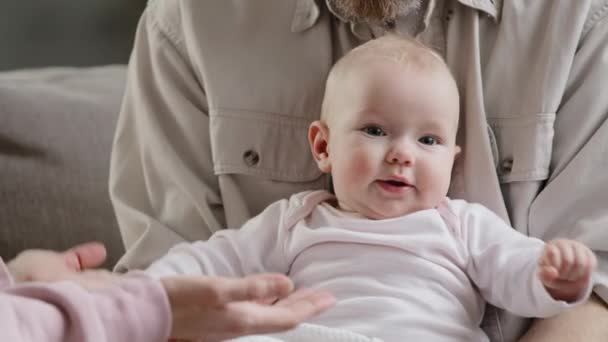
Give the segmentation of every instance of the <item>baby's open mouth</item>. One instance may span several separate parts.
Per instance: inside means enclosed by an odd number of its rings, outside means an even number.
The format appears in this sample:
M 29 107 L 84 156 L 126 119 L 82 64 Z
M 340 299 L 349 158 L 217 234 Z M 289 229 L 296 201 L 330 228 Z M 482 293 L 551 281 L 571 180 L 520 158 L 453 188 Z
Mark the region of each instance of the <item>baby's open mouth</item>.
M 380 180 L 380 182 L 381 182 L 388 185 L 398 187 L 404 187 L 411 186 L 411 185 L 401 181 L 393 180 Z
M 386 181 L 383 181 L 391 185 L 396 186 L 407 186 L 407 184 L 403 182 L 397 181 L 390 180 Z
M 401 180 L 397 179 L 388 179 L 384 180 L 378 180 L 377 183 L 385 192 L 396 194 L 400 196 L 411 191 L 415 187 L 411 184 L 407 183 L 406 179 Z

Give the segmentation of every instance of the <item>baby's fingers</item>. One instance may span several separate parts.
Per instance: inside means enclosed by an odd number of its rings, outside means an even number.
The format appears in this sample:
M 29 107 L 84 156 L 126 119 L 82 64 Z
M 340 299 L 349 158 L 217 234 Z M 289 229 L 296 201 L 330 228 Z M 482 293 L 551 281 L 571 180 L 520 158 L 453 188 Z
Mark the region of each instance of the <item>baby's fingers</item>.
M 559 274 L 558 270 L 555 267 L 551 266 L 540 266 L 538 272 L 539 277 L 542 283 L 546 286 L 551 287 L 558 278 Z
M 546 244 L 544 252 L 539 263 L 539 267 L 548 266 L 552 266 L 557 270 L 559 280 L 575 281 L 581 278 L 587 278 L 595 268 L 597 263 L 596 259 L 593 253 L 590 249 L 580 242 L 564 239 L 550 241 Z
M 559 270 L 561 267 L 562 260 L 560 251 L 558 247 L 553 240 L 546 244 L 543 251 L 543 254 L 539 262 L 539 266 L 544 267 L 544 266 L 556 268 L 554 269 Z
M 574 281 L 583 278 L 587 279 L 595 269 L 597 265 L 597 260 L 593 252 L 583 244 L 578 243 L 574 248 L 576 259 L 574 264 L 569 275 L 566 279 Z
M 576 273 L 577 271 L 576 263 L 577 263 L 576 257 L 575 244 L 573 241 L 567 240 L 557 240 L 556 245 L 560 253 L 561 259 L 561 264 L 559 268 L 559 278 L 561 279 L 568 280 L 572 278 L 573 272 Z
M 589 273 L 590 269 L 590 260 L 586 252 L 587 248 L 582 245 L 572 244 L 571 246 L 573 254 L 573 258 L 569 267 L 562 273 L 560 278 L 565 280 L 574 281 L 584 276 Z
M 569 249 L 571 253 L 571 258 L 564 258 L 563 264 L 560 273 L 560 278 L 564 280 L 573 281 L 583 278 L 588 278 L 594 268 L 595 270 L 596 261 L 595 257 L 588 247 L 581 243 L 576 241 L 569 241 L 566 245 Z

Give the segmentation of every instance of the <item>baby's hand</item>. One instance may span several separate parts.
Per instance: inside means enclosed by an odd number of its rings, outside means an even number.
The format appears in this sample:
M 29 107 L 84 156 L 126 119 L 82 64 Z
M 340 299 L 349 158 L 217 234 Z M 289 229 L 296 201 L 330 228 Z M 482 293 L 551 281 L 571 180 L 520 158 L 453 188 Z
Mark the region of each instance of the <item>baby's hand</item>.
M 591 250 L 583 244 L 574 240 L 562 239 L 547 242 L 545 246 L 539 261 L 539 268 L 538 273 L 541 281 L 550 295 L 555 299 L 570 302 L 578 300 L 588 286 L 591 280 L 591 276 L 596 267 L 597 261 L 595 256 Z

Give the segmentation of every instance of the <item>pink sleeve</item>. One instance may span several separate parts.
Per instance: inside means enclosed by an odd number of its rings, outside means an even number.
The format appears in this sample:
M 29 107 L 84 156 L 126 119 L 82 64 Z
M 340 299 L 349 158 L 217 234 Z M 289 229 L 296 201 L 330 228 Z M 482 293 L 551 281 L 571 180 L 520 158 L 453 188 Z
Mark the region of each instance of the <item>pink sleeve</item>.
M 291 262 L 285 257 L 284 250 L 286 229 L 282 229 L 282 219 L 289 208 L 288 200 L 280 200 L 268 206 L 263 212 L 244 223 L 239 229 L 226 229 L 215 232 L 209 240 L 178 244 L 170 250 L 168 254 L 156 261 L 146 270 L 146 274 L 158 278 L 174 275 L 199 275 L 233 277 L 241 277 L 251 274 L 267 272 L 287 273 Z
M 114 285 L 103 289 L 89 291 L 72 282 L 44 283 L 34 283 L 12 286 L 9 274 L 0 258 L 0 341 L 65 341 L 69 342 L 104 341 L 166 341 L 170 332 L 171 320 L 169 303 L 162 285 L 157 281 L 142 275 L 128 276 Z
M 461 212 L 462 223 L 461 230 L 463 240 L 468 252 L 469 260 L 466 271 L 468 275 L 485 299 L 492 304 L 523 317 L 550 317 L 560 313 L 573 306 L 586 302 L 592 290 L 592 282 L 576 301 L 571 303 L 553 299 L 541 282 L 538 273 L 538 261 L 544 247 L 542 240 L 526 236 L 512 228 L 498 216 L 485 207 L 477 204 L 468 204 Z

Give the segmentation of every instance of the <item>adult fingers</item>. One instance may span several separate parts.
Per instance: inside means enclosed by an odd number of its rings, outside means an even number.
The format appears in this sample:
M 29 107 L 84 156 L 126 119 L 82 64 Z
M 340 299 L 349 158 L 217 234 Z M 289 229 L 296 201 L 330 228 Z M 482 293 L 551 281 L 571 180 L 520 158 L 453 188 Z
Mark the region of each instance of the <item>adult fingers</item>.
M 282 298 L 273 305 L 280 306 L 287 306 L 296 301 L 299 300 L 303 299 L 313 294 L 314 290 L 310 288 L 299 288 L 287 296 L 283 298 Z
M 171 301 L 175 305 L 188 305 L 197 304 L 210 307 L 218 306 L 222 306 L 235 301 L 246 301 L 263 299 L 271 297 L 282 297 L 291 292 L 293 288 L 293 284 L 290 279 L 283 275 L 277 274 L 261 274 L 242 278 L 231 278 L 196 276 L 180 276 L 161 279 Z
M 67 266 L 71 269 L 77 271 L 85 269 L 98 267 L 105 261 L 107 254 L 105 246 L 101 243 L 97 242 L 90 242 L 81 244 L 61 253 Z
M 78 258 L 74 252 L 67 252 L 61 253 L 49 250 L 33 249 L 22 251 L 15 259 L 8 263 L 9 270 L 16 282 L 29 281 L 52 281 L 65 279 L 67 275 L 80 270 Z
M 202 303 L 196 307 L 191 301 L 186 307 L 186 311 L 174 317 L 173 337 L 186 337 L 190 339 L 202 338 L 206 341 L 217 341 L 212 338 L 217 337 L 219 341 L 226 339 L 245 335 L 271 333 L 287 330 L 308 319 L 318 314 L 333 304 L 335 300 L 332 296 L 324 292 L 313 292 L 305 296 L 301 295 L 287 304 L 280 306 L 269 306 L 250 301 L 235 301 L 224 305 L 214 306 Z M 169 284 L 171 279 L 161 279 L 166 287 L 179 289 L 178 294 L 183 292 L 184 288 Z M 170 302 L 176 302 L 173 297 Z M 175 311 L 176 306 L 172 305 Z
M 225 286 L 220 297 L 220 304 L 236 301 L 248 301 L 272 298 L 280 298 L 286 296 L 293 291 L 294 286 L 292 281 L 287 276 L 280 274 L 258 274 L 239 279 L 227 279 Z
M 277 309 L 284 308 L 287 315 L 291 314 L 298 321 L 303 321 L 316 316 L 334 305 L 336 301 L 335 297 L 327 291 L 320 291 L 317 290 L 310 292 L 306 295 L 296 296 L 292 299 L 289 299 L 279 306 L 277 306 Z
M 219 328 L 235 336 L 254 334 L 262 334 L 283 331 L 293 328 L 302 322 L 317 315 L 335 304 L 335 299 L 330 293 L 317 291 L 292 301 L 289 304 L 277 306 L 265 306 L 250 302 L 244 302 L 228 304 L 216 322 Z
M 88 289 L 96 289 L 105 288 L 112 284 L 121 279 L 125 275 L 110 272 L 109 270 L 96 269 L 94 270 L 86 270 L 82 272 L 74 273 L 66 277 L 66 280 L 70 280 L 79 284 L 84 287 Z

